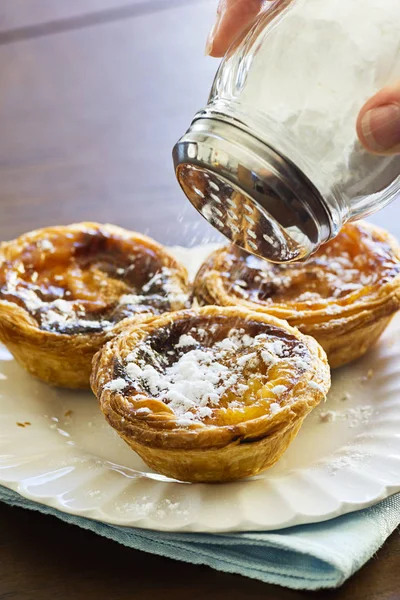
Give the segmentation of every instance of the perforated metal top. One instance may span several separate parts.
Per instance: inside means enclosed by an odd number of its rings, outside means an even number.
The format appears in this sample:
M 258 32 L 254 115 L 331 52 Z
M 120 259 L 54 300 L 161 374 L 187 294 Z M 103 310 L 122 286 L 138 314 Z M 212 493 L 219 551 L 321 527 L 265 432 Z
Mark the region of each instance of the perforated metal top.
M 320 244 L 330 238 L 331 231 L 329 214 L 313 185 L 295 166 L 260 141 L 231 123 L 207 118 L 194 121 L 190 129 L 174 148 L 174 161 L 178 180 L 187 197 L 204 218 L 235 244 L 250 253 L 274 262 L 286 262 L 304 259 L 318 248 Z

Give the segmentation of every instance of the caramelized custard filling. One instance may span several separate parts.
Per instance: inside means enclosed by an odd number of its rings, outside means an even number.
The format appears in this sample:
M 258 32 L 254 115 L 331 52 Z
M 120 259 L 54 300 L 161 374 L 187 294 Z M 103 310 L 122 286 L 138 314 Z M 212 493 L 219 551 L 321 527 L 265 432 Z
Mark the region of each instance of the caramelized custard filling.
M 230 425 L 262 416 L 269 413 L 273 415 L 279 412 L 286 406 L 288 393 L 310 365 L 310 355 L 305 345 L 289 333 L 273 325 L 241 319 L 234 320 L 221 316 L 214 316 L 212 322 L 203 316 L 174 321 L 171 325 L 152 332 L 136 346 L 127 349 L 125 355 L 114 359 L 113 381 L 108 386 L 110 390 L 119 392 L 132 402 L 132 409 L 137 418 L 168 411 L 175 417 L 177 424 L 185 426 L 202 423 L 208 425 Z
M 88 229 L 78 232 L 71 232 L 61 235 L 52 234 L 48 239 L 39 239 L 28 244 L 14 256 L 8 256 L 0 268 L 0 299 L 14 302 L 29 312 L 43 330 L 62 333 L 73 333 L 102 332 L 127 317 L 140 313 L 160 314 L 171 309 L 173 302 L 185 300 L 183 291 L 170 270 L 163 265 L 162 258 L 143 242 L 117 236 L 101 229 Z
M 316 305 L 332 301 L 338 302 L 352 300 L 363 294 L 368 293 L 368 288 L 380 283 L 384 283 L 400 272 L 400 265 L 388 243 L 377 238 L 369 231 L 348 223 L 337 237 L 322 247 L 304 263 L 272 264 L 247 254 L 232 246 L 227 249 L 218 266 L 226 291 L 230 294 L 257 303 L 275 303 Z

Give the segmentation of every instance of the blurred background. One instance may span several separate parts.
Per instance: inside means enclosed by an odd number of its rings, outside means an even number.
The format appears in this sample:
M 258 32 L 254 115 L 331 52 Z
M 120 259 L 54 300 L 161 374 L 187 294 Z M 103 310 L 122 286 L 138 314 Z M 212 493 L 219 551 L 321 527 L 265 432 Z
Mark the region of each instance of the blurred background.
M 204 56 L 206 38 L 215 14 L 217 0 L 4 0 L 0 2 L 0 238 L 9 239 L 36 227 L 86 220 L 115 223 L 153 236 L 163 243 L 189 245 L 218 239 L 218 235 L 196 212 L 185 198 L 175 179 L 171 156 L 172 147 L 189 125 L 194 113 L 205 105 L 218 61 Z M 394 203 L 371 220 L 388 228 L 400 237 L 399 206 Z

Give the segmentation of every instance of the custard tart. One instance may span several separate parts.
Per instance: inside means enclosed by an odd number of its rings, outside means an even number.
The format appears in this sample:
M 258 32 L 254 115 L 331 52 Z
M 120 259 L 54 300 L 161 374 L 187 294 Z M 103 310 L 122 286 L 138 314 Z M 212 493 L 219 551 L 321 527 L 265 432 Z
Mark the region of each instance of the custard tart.
M 187 271 L 159 244 L 147 237 L 115 226 L 92 223 L 81 223 L 68 226 L 51 227 L 27 233 L 16 240 L 0 244 L 0 338 L 17 360 L 29 373 L 50 384 L 72 388 L 89 387 L 92 357 L 106 341 L 117 332 L 121 322 L 127 318 L 141 319 L 171 310 L 177 310 L 190 306 Z
M 306 334 L 314 337 L 325 350 L 331 367 L 339 367 L 362 356 L 380 336 L 400 306 L 400 252 L 398 244 L 386 231 L 362 222 L 347 224 L 335 239 L 323 246 L 304 263 L 272 264 L 245 253 L 236 247 L 229 246 L 216 250 L 201 267 L 195 279 L 194 290 L 195 296 L 201 305 L 210 304 L 226 306 L 237 305 L 283 318 Z
M 105 345 L 94 358 L 91 385 L 108 422 L 128 444 L 155 471 L 175 479 L 192 482 L 215 482 L 230 481 L 254 475 L 274 464 L 285 451 L 298 432 L 305 417 L 326 395 L 330 386 L 330 372 L 325 353 L 315 340 L 273 316 L 239 307 L 206 307 L 167 313 L 141 324 L 125 326 L 119 335 Z

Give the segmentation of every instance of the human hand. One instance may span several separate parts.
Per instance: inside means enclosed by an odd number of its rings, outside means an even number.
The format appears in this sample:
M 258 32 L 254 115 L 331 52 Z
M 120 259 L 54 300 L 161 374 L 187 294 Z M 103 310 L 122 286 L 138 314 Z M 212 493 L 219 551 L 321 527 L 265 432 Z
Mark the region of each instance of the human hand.
M 370 152 L 376 154 L 391 155 L 400 153 L 400 82 L 383 89 L 370 99 L 360 111 L 357 121 L 357 134 L 364 147 Z M 206 54 L 216 57 L 223 56 L 234 39 L 242 37 L 256 19 L 264 4 L 264 0 L 220 0 L 217 12 L 217 19 L 207 39 Z M 291 0 L 277 0 L 270 9 L 271 19 L 278 13 L 290 4 Z
M 357 132 L 361 142 L 367 150 L 375 154 L 391 155 L 400 154 L 400 81 L 395 84 L 387 87 L 380 91 L 367 102 L 361 110 L 358 117 L 357 126 Z

